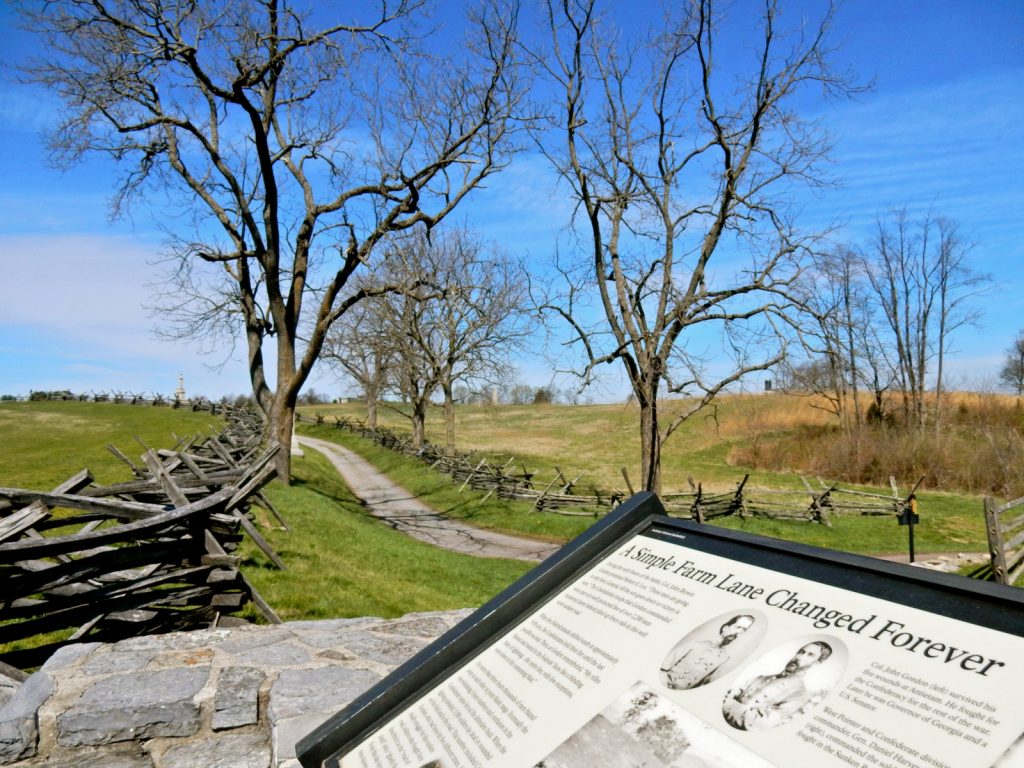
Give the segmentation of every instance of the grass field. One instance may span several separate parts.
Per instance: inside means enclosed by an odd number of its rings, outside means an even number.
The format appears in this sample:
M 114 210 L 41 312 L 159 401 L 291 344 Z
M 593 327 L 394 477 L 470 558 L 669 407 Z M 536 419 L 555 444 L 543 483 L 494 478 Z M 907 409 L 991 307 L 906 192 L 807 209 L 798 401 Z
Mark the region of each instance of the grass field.
M 215 434 L 221 429 L 219 420 L 207 414 L 169 408 L 107 403 L 63 402 L 0 402 L 0 486 L 48 490 L 85 468 L 90 470 L 98 483 L 107 484 L 134 479 L 130 468 L 106 449 L 112 443 L 134 461 L 145 451 L 136 438 L 151 448 L 169 448 L 175 444 L 174 435 Z
M 278 571 L 247 538 L 241 549 L 244 573 L 285 620 L 371 615 L 394 617 L 413 611 L 458 608 L 482 604 L 530 568 L 523 562 L 475 558 L 439 550 L 395 532 L 370 517 L 342 483 L 326 459 L 312 451 L 293 462 L 293 485 L 274 481 L 266 491 L 292 528 L 288 533 L 269 525 L 264 512 L 256 510 L 264 534 L 287 564 L 287 571 Z M 185 411 L 107 403 L 66 402 L 0 403 L 0 486 L 48 490 L 87 466 L 101 484 L 132 479 L 130 469 L 104 448 L 112 442 L 135 462 L 144 450 L 134 437 L 153 448 L 172 447 L 176 435 L 214 435 L 222 428 L 217 418 Z M 59 639 L 65 632 L 34 639 L 33 644 Z M 16 643 L 0 652 L 26 646 Z
M 124 404 L 40 401 L 36 402 L 1 402 L 0 410 L 0 486 L 49 490 L 86 467 L 91 471 L 97 483 L 106 484 L 132 480 L 133 476 L 129 467 L 106 449 L 111 442 L 135 462 L 144 450 L 136 438 L 153 448 L 171 447 L 175 441 L 172 435 L 215 434 L 220 428 L 219 420 L 202 413 Z M 55 642 L 71 634 L 71 629 L 0 646 L 0 652 Z
M 534 512 L 529 502 L 498 499 L 493 497 L 483 500 L 484 494 L 470 489 L 460 492 L 460 485 L 452 482 L 450 477 L 431 470 L 418 460 L 380 446 L 349 432 L 326 426 L 312 426 L 300 425 L 301 432 L 340 444 L 360 454 L 403 487 L 442 513 L 480 527 L 523 535 L 549 541 L 565 541 L 581 533 L 597 519 L 597 515 L 591 517 L 567 516 Z M 597 514 L 603 514 L 604 510 L 597 510 Z
M 284 620 L 365 616 L 395 617 L 411 611 L 452 609 L 482 604 L 529 569 L 528 563 L 496 559 L 482 559 L 445 551 L 399 534 L 372 518 L 343 484 L 325 457 L 315 451 L 306 450 L 304 457 L 294 459 L 292 486 L 276 482 L 267 489 L 272 501 L 285 517 L 291 531 L 269 530 L 264 533 L 287 566 L 286 572 L 273 568 L 262 553 L 247 540 L 243 548 L 245 574 Z
M 571 406 L 550 405 L 526 406 L 466 406 L 457 408 L 456 440 L 459 447 L 499 457 L 515 456 L 533 470 L 549 476 L 558 465 L 570 479 L 583 472 L 581 483 L 608 489 L 625 487 L 621 472 L 623 466 L 635 483 L 639 477 L 638 418 L 636 406 L 612 405 Z M 687 488 L 687 475 L 706 485 L 724 488 L 739 480 L 745 470 L 741 467 L 730 467 L 725 460 L 732 442 L 739 437 L 739 425 L 724 417 L 729 408 L 721 406 L 718 428 L 712 420 L 702 415 L 683 426 L 667 445 L 663 460 L 664 490 Z M 363 417 L 363 410 L 359 404 L 305 406 L 303 413 Z M 439 408 L 430 410 L 427 423 L 428 439 L 443 444 L 443 424 Z M 380 411 L 382 425 L 408 429 L 408 421 L 393 411 L 385 408 Z M 790 487 L 797 478 L 784 475 L 766 476 L 761 480 L 776 487 Z M 663 415 L 672 412 L 672 404 L 662 410 Z M 738 411 L 745 416 L 748 408 Z

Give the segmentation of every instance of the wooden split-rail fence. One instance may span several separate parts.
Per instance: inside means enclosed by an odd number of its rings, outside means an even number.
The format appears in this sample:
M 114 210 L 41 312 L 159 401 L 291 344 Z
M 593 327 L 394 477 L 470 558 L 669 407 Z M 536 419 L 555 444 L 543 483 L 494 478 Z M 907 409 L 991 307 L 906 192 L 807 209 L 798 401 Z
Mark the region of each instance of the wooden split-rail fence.
M 703 522 L 727 516 L 751 517 L 814 522 L 829 526 L 837 516 L 898 516 L 916 507 L 916 487 L 905 497 L 899 494 L 894 478 L 890 478 L 893 493 L 889 495 L 841 487 L 836 483 L 829 484 L 819 479 L 817 489 L 804 477 L 799 478 L 804 486 L 804 491 L 789 489 L 766 489 L 746 490 L 749 473 L 737 485 L 734 491 L 707 494 L 700 485 L 689 479 L 691 490 L 690 494 L 667 494 L 665 498 L 666 508 L 684 510 L 694 521 Z
M 28 396 L 4 396 L 4 400 L 17 401 L 67 401 L 124 404 L 135 406 L 163 407 L 209 413 L 213 415 L 224 415 L 228 413 L 236 413 L 253 409 L 242 408 L 227 402 L 214 402 L 204 398 L 180 398 L 159 393 L 135 393 L 127 391 L 93 391 L 86 393 L 73 393 L 66 390 L 60 391 L 31 391 Z
M 416 449 L 407 435 L 382 427 L 370 429 L 363 421 L 335 416 L 331 422 L 321 413 L 311 417 L 299 414 L 298 420 L 309 424 L 326 425 L 356 433 L 385 447 L 422 460 L 435 469 L 447 474 L 464 489 L 468 487 L 491 496 L 532 502 L 532 510 L 568 515 L 600 516 L 616 506 L 633 492 L 626 470 L 622 470 L 626 490 L 579 492 L 582 475 L 570 476 L 557 466 L 553 477 L 544 481 L 514 458 L 498 463 L 476 454 L 444 450 L 428 442 Z M 916 486 L 907 496 L 901 496 L 892 480 L 892 496 L 845 488 L 819 480 L 817 489 L 801 477 L 805 490 L 749 490 L 747 474 L 728 492 L 708 492 L 690 478 L 690 492 L 662 494 L 662 501 L 669 514 L 704 522 L 729 515 L 803 521 L 831 525 L 834 518 L 843 515 L 880 515 L 897 516 L 915 507 Z
M 48 492 L 0 487 L 0 663 L 23 669 L 35 668 L 64 644 L 88 641 L 113 641 L 130 636 L 241 622 L 236 615 L 250 602 L 273 624 L 281 621 L 241 572 L 237 546 L 247 534 L 279 569 L 285 565 L 252 523 L 255 506 L 286 529 L 285 522 L 261 490 L 275 475 L 274 450 L 264 450 L 253 428 L 258 416 L 234 412 L 221 436 L 182 438 L 172 450 L 147 449 L 137 463 L 113 446 L 108 448 L 131 468 L 135 480 L 98 486 L 86 469 Z
M 1024 497 L 1015 499 L 999 505 L 993 497 L 985 497 L 984 502 L 984 511 L 990 558 L 990 563 L 979 571 L 973 574 L 1002 584 L 1013 585 L 1024 573 Z

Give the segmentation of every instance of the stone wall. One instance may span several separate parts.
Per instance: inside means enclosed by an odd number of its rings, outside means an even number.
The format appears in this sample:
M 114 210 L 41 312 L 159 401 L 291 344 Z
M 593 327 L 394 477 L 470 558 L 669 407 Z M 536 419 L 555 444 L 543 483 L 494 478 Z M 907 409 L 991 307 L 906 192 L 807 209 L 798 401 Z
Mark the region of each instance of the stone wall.
M 468 614 L 469 610 L 413 614 L 392 620 L 369 618 L 295 622 L 274 626 L 246 626 L 131 638 L 114 644 L 80 644 L 64 648 L 16 689 L 0 684 L 0 694 L 8 694 L 6 703 L 0 697 L 0 765 L 30 768 L 298 768 L 294 750 L 296 741 Z

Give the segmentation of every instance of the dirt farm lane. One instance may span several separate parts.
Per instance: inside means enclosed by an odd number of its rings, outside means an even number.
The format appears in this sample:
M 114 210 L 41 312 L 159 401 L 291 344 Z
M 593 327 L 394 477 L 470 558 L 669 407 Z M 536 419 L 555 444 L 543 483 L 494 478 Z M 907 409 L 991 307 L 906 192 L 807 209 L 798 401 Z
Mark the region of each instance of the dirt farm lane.
M 361 457 L 351 451 L 331 442 L 303 435 L 297 435 L 298 444 L 320 451 L 328 458 L 352 491 L 363 503 L 373 516 L 381 519 L 395 529 L 420 540 L 450 550 L 481 557 L 505 558 L 536 562 L 544 559 L 558 550 L 561 545 L 484 530 L 444 516 L 396 484 Z

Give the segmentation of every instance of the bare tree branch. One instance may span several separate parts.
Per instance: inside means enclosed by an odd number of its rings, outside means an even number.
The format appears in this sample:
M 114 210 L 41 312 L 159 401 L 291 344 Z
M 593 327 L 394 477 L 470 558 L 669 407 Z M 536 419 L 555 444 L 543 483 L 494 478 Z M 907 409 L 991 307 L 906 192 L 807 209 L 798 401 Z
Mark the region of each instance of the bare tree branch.
M 711 0 L 692 0 L 673 9 L 661 25 L 661 33 L 633 45 L 600 18 L 597 0 L 549 1 L 545 7 L 552 40 L 548 50 L 532 52 L 563 102 L 548 131 L 534 138 L 578 202 L 574 222 L 586 249 L 576 265 L 587 265 L 585 280 L 576 269 L 561 270 L 568 293 L 540 301 L 541 308 L 567 324 L 586 361 L 580 374 L 587 381 L 597 365 L 621 360 L 640 410 L 642 481 L 646 489 L 660 489 L 660 447 L 682 423 L 747 374 L 767 369 L 781 360 L 791 323 L 775 321 L 795 313 L 794 287 L 819 233 L 801 234 L 792 223 L 786 204 L 792 183 L 824 183 L 816 168 L 828 149 L 827 135 L 795 113 L 792 103 L 812 84 L 838 95 L 856 89 L 849 76 L 830 69 L 827 37 L 833 14 L 827 10 L 808 36 L 780 29 L 778 6 L 771 0 L 764 2 L 757 50 L 744 71 L 720 71 L 713 51 L 728 22 Z M 658 421 L 658 400 L 664 391 L 697 397 L 667 426 Z M 591 295 L 601 316 L 597 324 L 578 299 Z M 699 354 L 697 344 L 712 348 L 711 337 L 720 339 L 722 354 Z
M 525 90 L 515 46 L 518 11 L 514 0 L 486 0 L 468 21 L 465 51 L 440 55 L 416 29 L 424 5 L 418 0 L 391 0 L 330 10 L 295 0 L 242 0 L 228 4 L 163 0 L 70 0 L 23 8 L 26 23 L 45 43 L 47 56 L 25 65 L 26 78 L 54 90 L 64 104 L 63 120 L 50 138 L 56 158 L 69 163 L 91 154 L 107 155 L 125 171 L 112 203 L 116 214 L 138 195 L 159 194 L 169 200 L 164 224 L 173 241 L 169 278 L 187 277 L 157 299 L 157 315 L 176 320 L 169 332 L 197 340 L 232 328 L 244 338 L 254 394 L 271 421 L 272 440 L 289 444 L 295 403 L 322 350 L 330 325 L 364 297 L 349 283 L 391 233 L 437 226 L 486 178 L 506 165 L 514 148 L 510 140 Z M 208 273 L 183 268 L 191 260 L 218 266 L 212 285 Z M 288 477 L 289 451 L 278 452 L 280 474 Z M 265 353 L 272 341 L 274 370 L 266 371 Z

